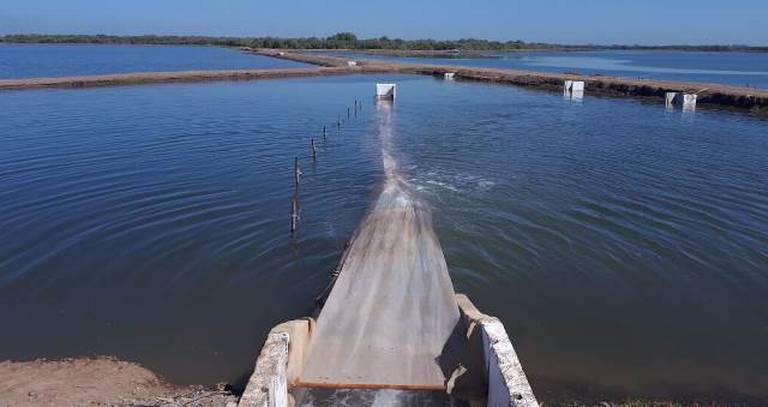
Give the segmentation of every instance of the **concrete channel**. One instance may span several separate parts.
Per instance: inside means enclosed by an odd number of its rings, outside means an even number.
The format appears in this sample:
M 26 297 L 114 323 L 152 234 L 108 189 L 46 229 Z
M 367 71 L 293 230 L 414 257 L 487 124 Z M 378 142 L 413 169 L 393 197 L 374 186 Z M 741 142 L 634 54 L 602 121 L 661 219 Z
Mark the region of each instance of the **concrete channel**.
M 342 258 L 335 278 L 316 315 L 280 324 L 270 332 L 240 402 L 241 407 L 265 406 L 386 405 L 404 406 L 431 405 L 473 406 L 538 406 L 537 402 L 507 333 L 499 320 L 480 313 L 466 296 L 455 294 L 441 246 L 433 230 L 430 209 L 413 189 L 400 169 L 393 147 L 395 110 L 393 100 L 378 100 L 376 112 L 377 130 L 385 178 L 378 197 L 356 232 Z

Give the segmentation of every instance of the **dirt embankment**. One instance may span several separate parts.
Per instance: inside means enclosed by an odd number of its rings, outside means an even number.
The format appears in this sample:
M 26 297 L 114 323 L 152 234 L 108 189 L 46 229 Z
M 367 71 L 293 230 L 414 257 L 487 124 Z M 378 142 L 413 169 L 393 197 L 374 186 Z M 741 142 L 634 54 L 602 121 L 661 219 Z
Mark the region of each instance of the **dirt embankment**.
M 587 94 L 615 97 L 631 97 L 653 99 L 663 102 L 666 92 L 699 92 L 698 104 L 704 106 L 725 107 L 749 111 L 763 115 L 768 113 L 768 90 L 745 88 L 725 85 L 687 82 L 647 80 L 614 77 L 601 75 L 587 75 L 538 72 L 517 70 L 402 63 L 370 60 L 355 60 L 355 66 L 348 66 L 349 58 L 333 57 L 309 52 L 301 53 L 286 51 L 252 49 L 248 51 L 266 56 L 345 70 L 349 73 L 398 73 L 442 76 L 446 72 L 454 72 L 456 79 L 500 83 L 540 89 L 561 91 L 565 80 L 576 80 L 585 82 Z
M 236 406 L 238 398 L 222 384 L 209 389 L 202 386 L 176 386 L 165 381 L 152 372 L 136 364 L 106 357 L 97 358 L 67 359 L 53 361 L 43 360 L 24 362 L 0 362 L 0 407 L 10 407 L 25 406 L 33 407 L 64 406 L 155 406 L 178 407 L 184 406 L 207 407 L 227 407 Z
M 192 82 L 248 80 L 335 75 L 350 73 L 347 68 L 325 68 L 309 67 L 311 68 L 281 69 L 210 71 L 153 72 L 141 73 L 117 74 L 70 77 L 0 80 L 0 90 L 16 90 L 42 88 L 71 88 L 134 85 L 162 83 Z
M 401 63 L 367 60 L 354 60 L 311 53 L 303 53 L 275 50 L 263 50 L 244 48 L 243 51 L 256 53 L 262 55 L 316 65 L 308 68 L 216 71 L 156 72 L 57 78 L 42 78 L 7 80 L 0 80 L 0 90 L 15 90 L 41 88 L 63 88 L 128 85 L 159 83 L 214 81 L 229 80 L 246 80 L 369 73 L 415 74 L 440 76 L 448 72 L 454 72 L 456 79 L 490 82 L 557 91 L 563 90 L 563 80 L 579 80 L 585 82 L 587 95 L 652 99 L 663 103 L 666 91 L 697 92 L 699 106 L 724 107 L 768 115 L 768 90 L 737 87 L 724 85 L 666 81 L 642 80 L 596 75 L 588 75 L 535 72 L 528 71 Z

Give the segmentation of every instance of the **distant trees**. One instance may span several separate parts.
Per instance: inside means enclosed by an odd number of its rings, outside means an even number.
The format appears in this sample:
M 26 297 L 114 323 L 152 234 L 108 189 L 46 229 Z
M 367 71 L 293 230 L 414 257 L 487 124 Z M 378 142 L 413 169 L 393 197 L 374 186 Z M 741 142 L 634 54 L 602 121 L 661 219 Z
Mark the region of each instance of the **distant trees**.
M 528 49 L 619 49 L 624 50 L 651 49 L 711 51 L 768 51 L 768 47 L 751 47 L 740 45 L 687 46 L 683 45 L 657 46 L 627 45 L 561 45 L 541 43 L 529 43 L 521 41 L 493 41 L 469 38 L 443 41 L 428 39 L 413 40 L 391 39 L 385 36 L 368 39 L 358 39 L 354 33 L 341 32 L 325 38 L 312 37 L 290 38 L 266 37 L 222 37 L 200 36 L 168 36 L 148 35 L 132 36 L 96 35 L 55 35 L 33 34 L 14 34 L 0 37 L 0 42 L 15 43 L 70 43 L 115 44 L 180 45 L 210 45 L 214 46 L 293 49 L 343 49 L 366 50 L 461 50 L 498 51 Z
M 348 49 L 365 50 L 369 49 L 400 50 L 502 50 L 530 48 L 552 48 L 550 44 L 534 44 L 517 41 L 502 42 L 473 39 L 462 39 L 454 41 L 440 41 L 429 39 L 414 40 L 392 39 L 385 36 L 371 39 L 359 39 L 354 33 L 342 32 L 325 38 L 311 37 L 294 38 L 260 37 L 253 38 L 243 37 L 178 36 L 143 35 L 139 36 L 89 35 L 54 35 L 32 34 L 14 34 L 0 37 L 0 42 L 15 43 L 79 43 L 102 44 L 139 44 L 162 45 L 188 45 L 243 46 L 258 48 L 305 49 Z

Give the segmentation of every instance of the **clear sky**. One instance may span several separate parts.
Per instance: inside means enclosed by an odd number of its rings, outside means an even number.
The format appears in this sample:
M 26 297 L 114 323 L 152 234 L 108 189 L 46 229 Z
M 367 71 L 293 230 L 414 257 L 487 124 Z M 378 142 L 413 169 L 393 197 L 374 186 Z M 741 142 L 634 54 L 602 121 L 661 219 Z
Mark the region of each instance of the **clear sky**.
M 375 2 L 362 0 L 88 0 L 0 0 L 0 34 L 16 33 L 149 34 L 260 36 L 326 36 L 341 31 L 351 31 L 364 38 L 383 36 L 407 38 L 457 39 L 464 37 L 565 43 L 720 44 L 768 45 L 768 0 L 491 0 L 483 1 L 461 0 L 392 0 Z

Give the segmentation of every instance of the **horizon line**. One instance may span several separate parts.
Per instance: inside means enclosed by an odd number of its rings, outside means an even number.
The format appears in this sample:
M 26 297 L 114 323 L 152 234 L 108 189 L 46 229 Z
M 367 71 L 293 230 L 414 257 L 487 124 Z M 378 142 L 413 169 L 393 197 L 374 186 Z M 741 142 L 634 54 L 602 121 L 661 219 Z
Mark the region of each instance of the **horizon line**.
M 398 40 L 409 42 L 427 41 L 442 42 L 478 41 L 504 44 L 509 43 L 536 44 L 552 46 L 573 47 L 624 47 L 647 48 L 682 47 L 698 48 L 715 47 L 734 47 L 746 49 L 755 49 L 768 48 L 768 44 L 762 45 L 753 45 L 733 43 L 715 43 L 701 44 L 679 43 L 659 43 L 655 44 L 641 43 L 573 43 L 530 41 L 516 39 L 498 40 L 474 37 L 464 37 L 453 39 L 417 38 L 392 37 L 387 35 L 367 37 L 357 37 L 357 34 L 350 32 L 338 32 L 334 34 L 325 36 L 318 36 L 314 35 L 306 36 L 239 35 L 191 34 L 157 34 L 153 33 L 129 34 L 83 33 L 15 32 L 11 33 L 0 34 L 0 39 L 16 36 L 40 36 L 63 37 L 69 36 L 94 37 L 135 38 L 143 37 L 202 38 L 235 39 L 262 39 L 266 38 L 287 40 L 296 39 L 327 39 L 339 34 L 354 34 L 358 41 L 378 40 L 385 38 L 391 41 Z

